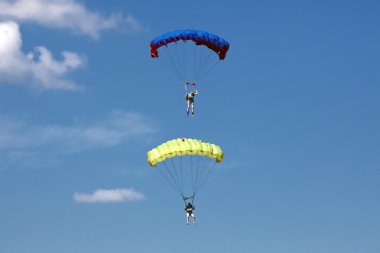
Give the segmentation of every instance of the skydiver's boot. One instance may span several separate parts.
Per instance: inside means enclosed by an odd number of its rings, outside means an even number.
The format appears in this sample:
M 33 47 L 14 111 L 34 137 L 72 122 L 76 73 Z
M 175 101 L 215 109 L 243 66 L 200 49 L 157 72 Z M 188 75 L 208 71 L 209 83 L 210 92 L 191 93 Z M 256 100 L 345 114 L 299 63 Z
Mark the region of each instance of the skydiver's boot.
M 189 116 L 189 111 L 187 111 L 187 116 Z

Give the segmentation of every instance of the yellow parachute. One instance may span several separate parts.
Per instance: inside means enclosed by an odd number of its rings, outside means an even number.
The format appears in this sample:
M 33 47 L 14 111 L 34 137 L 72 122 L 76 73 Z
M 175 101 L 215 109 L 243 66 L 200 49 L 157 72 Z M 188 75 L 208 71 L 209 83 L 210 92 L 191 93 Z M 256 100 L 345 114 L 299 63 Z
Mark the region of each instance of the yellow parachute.
M 197 193 L 216 164 L 220 163 L 223 159 L 223 150 L 217 145 L 200 140 L 185 138 L 178 138 L 166 142 L 154 148 L 147 153 L 148 163 L 159 171 L 169 183 L 182 197 L 185 202 L 190 198 L 194 203 L 194 198 Z
M 208 156 L 210 158 L 215 158 L 217 163 L 221 162 L 223 158 L 223 151 L 219 146 L 199 140 L 186 138 L 180 138 L 172 140 L 166 142 L 151 150 L 147 154 L 148 158 L 148 162 L 151 166 L 155 166 L 158 163 L 163 161 L 168 158 L 171 158 L 175 156 L 192 155 Z

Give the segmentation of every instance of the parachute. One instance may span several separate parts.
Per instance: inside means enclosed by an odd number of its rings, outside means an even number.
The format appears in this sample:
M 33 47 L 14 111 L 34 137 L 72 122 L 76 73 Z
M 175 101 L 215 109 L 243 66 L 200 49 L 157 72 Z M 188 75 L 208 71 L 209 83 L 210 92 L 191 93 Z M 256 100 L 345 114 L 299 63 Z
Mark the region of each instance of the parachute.
M 186 81 L 197 82 L 210 72 L 220 60 L 224 60 L 229 49 L 229 43 L 222 38 L 214 34 L 209 33 L 205 31 L 195 30 L 177 30 L 165 33 L 157 37 L 150 42 L 150 51 L 151 57 L 158 59 L 167 68 L 177 74 L 181 81 Z
M 203 185 L 206 179 L 215 166 L 215 165 L 223 161 L 223 152 L 220 146 L 199 140 L 186 138 L 179 138 L 168 141 L 149 151 L 147 155 L 149 165 L 157 169 L 166 180 L 179 194 L 185 202 L 190 199 L 194 202 L 195 197 Z
M 155 58 L 158 57 L 158 53 L 157 49 L 163 45 L 167 46 L 169 43 L 176 42 L 180 40 L 187 41 L 185 40 L 190 40 L 194 41 L 198 45 L 204 45 L 219 55 L 219 60 L 224 60 L 224 59 L 229 48 L 229 43 L 216 35 L 204 31 L 192 30 L 178 30 L 166 33 L 156 38 L 150 42 L 151 50 L 151 57 Z

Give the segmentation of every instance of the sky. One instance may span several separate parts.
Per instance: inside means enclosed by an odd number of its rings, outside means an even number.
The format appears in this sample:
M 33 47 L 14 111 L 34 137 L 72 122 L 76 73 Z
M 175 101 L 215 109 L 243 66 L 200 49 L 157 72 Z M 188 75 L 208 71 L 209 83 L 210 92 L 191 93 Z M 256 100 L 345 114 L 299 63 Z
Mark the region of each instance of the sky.
M 196 252 L 283 253 L 376 253 L 380 251 L 380 86 L 380 2 L 373 0 L 356 1 L 352 0 L 309 1 L 291 0 L 216 1 L 18 0 L 0 0 L 0 253 L 119 253 L 123 252 L 190 253 Z M 197 29 L 214 33 L 227 40 L 230 46 L 227 56 L 198 83 L 199 93 L 195 100 L 196 117 L 186 117 L 183 83 L 176 76 L 150 57 L 149 42 L 160 34 L 177 29 Z M 182 137 L 199 139 L 219 145 L 224 150 L 224 160 L 213 171 L 198 196 L 196 202 L 197 225 L 186 225 L 183 201 L 147 162 L 147 151 L 169 140 Z

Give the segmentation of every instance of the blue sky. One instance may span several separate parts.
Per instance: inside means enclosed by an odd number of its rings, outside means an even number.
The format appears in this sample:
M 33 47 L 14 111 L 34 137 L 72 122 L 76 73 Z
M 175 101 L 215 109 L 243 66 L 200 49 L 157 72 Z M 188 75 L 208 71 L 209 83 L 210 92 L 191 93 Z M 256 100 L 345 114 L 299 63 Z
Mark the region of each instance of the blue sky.
M 14 1 L 0 0 L 0 253 L 35 253 L 172 252 L 307 253 L 374 253 L 380 251 L 380 143 L 380 75 L 379 1 L 232 1 L 228 2 L 204 1 L 136 1 L 20 0 Z M 229 41 L 231 46 L 225 61 L 220 63 L 199 83 L 199 95 L 196 99 L 196 117 L 186 118 L 183 84 L 149 56 L 149 41 L 158 35 L 176 29 L 200 29 L 217 34 Z M 161 143 L 177 137 L 197 138 L 220 145 L 226 154 L 223 162 L 208 179 L 197 200 L 198 226 L 186 226 L 183 203 L 173 190 L 146 162 L 146 152 Z

